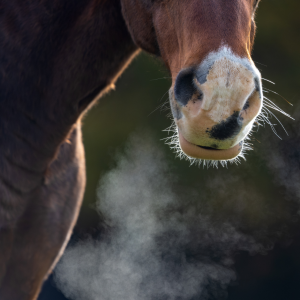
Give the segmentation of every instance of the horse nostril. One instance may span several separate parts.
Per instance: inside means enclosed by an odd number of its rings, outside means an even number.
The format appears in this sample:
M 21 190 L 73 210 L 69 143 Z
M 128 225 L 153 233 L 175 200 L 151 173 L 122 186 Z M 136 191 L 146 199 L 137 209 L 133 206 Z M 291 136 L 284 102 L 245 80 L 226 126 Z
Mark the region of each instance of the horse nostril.
M 249 108 L 250 104 L 249 100 L 247 100 L 242 110 L 247 110 Z
M 197 91 L 197 90 L 194 84 L 195 71 L 194 68 L 188 68 L 179 72 L 178 76 L 177 76 L 174 88 L 174 92 L 175 98 L 178 103 L 183 106 L 186 106 L 188 102 L 193 96 Z
M 255 89 L 261 96 L 261 79 L 257 76 L 255 76 L 254 81 L 255 85 Z

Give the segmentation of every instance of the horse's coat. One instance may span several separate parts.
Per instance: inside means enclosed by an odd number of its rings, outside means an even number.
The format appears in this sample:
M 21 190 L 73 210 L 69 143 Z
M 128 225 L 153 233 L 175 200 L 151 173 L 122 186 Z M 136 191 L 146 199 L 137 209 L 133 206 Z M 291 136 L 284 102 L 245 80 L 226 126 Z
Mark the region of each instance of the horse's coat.
M 213 159 L 228 159 L 237 155 L 241 147 L 239 143 L 249 131 L 261 104 L 260 78 L 250 57 L 255 31 L 253 16 L 258 1 L 249 0 L 52 0 L 2 0 L 0 6 L 0 215 L 0 300 L 31 300 L 36 299 L 43 281 L 63 251 L 77 218 L 85 185 L 84 151 L 81 140 L 80 118 L 86 109 L 109 88 L 138 51 L 139 47 L 153 54 L 161 56 L 172 75 L 173 83 L 170 92 L 171 107 L 178 126 L 182 149 L 192 156 Z M 225 132 L 229 122 L 232 133 Z M 189 94 L 180 99 L 186 90 Z M 210 148 L 224 149 L 217 151 Z

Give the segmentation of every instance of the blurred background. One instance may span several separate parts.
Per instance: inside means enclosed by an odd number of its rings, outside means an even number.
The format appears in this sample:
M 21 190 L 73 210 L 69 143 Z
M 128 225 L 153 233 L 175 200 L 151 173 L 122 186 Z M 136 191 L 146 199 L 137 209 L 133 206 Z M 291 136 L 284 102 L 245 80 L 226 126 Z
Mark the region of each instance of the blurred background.
M 296 119 L 295 121 L 275 112 L 288 132 L 288 137 L 278 124 L 276 128 L 282 140 L 275 135 L 267 124 L 252 135 L 253 151 L 248 152 L 247 161 L 238 166 L 231 165 L 224 169 L 206 169 L 190 166 L 188 162 L 178 160 L 162 139 L 167 137 L 169 133 L 162 131 L 172 124 L 169 115 L 168 92 L 170 84 L 169 75 L 159 60 L 144 53 L 140 54 L 123 74 L 116 84 L 116 90 L 103 97 L 95 107 L 89 111 L 83 121 L 83 138 L 86 152 L 87 184 L 83 206 L 71 240 L 84 239 L 88 236 L 97 237 L 103 226 L 103 217 L 96 212 L 95 205 L 97 198 L 96 190 L 101 176 L 116 166 L 114 156 L 124 149 L 126 141 L 132 133 L 142 130 L 149 130 L 163 150 L 175 176 L 184 188 L 196 189 L 205 193 L 210 210 L 217 219 L 230 221 L 234 223 L 239 219 L 239 229 L 252 235 L 269 250 L 252 256 L 246 251 L 240 251 L 234 254 L 234 268 L 238 279 L 227 287 L 227 298 L 233 300 L 300 299 L 300 225 L 298 212 L 300 208 L 300 167 L 300 135 L 299 131 L 300 103 L 300 2 L 295 0 L 262 0 L 256 15 L 257 31 L 253 54 L 253 59 L 262 74 L 264 88 L 274 91 L 264 94 L 281 108 Z M 56 289 L 52 275 L 45 284 L 39 300 L 61 300 L 66 299 L 60 291 Z M 235 178 L 226 186 L 227 192 L 217 196 L 212 183 L 217 178 L 229 178 Z M 242 199 L 234 196 L 234 189 L 240 185 L 247 195 Z M 272 123 L 279 123 L 273 118 Z

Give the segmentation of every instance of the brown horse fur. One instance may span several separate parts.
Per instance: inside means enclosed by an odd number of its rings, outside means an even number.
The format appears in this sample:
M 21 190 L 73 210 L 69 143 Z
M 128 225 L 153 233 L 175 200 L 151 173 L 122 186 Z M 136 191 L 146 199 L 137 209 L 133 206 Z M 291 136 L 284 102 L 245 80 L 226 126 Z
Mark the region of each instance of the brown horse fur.
M 81 137 L 80 119 L 84 111 L 111 86 L 140 48 L 162 57 L 175 82 L 178 71 L 187 66 L 199 64 L 208 53 L 217 49 L 225 42 L 238 55 L 249 59 L 255 31 L 253 16 L 257 1 L 253 0 L 59 0 L 2 0 L 0 4 L 0 151 L 0 300 L 36 300 L 44 279 L 62 254 L 77 218 L 85 187 L 85 170 L 84 153 Z

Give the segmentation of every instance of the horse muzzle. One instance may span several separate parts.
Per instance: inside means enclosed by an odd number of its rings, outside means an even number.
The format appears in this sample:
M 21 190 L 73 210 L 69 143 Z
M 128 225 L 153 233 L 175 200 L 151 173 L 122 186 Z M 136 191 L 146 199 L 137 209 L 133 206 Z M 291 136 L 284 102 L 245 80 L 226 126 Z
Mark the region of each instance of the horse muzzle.
M 260 74 L 253 62 L 246 58 L 241 58 L 234 55 L 229 49 L 226 48 L 216 52 L 211 53 L 200 65 L 186 68 L 180 71 L 176 78 L 175 82 L 170 90 L 170 102 L 173 116 L 178 129 L 179 140 L 182 151 L 187 155 L 195 158 L 215 160 L 228 160 L 238 156 L 242 148 L 243 141 L 247 136 L 251 130 L 257 115 L 260 113 L 262 104 L 262 91 Z

